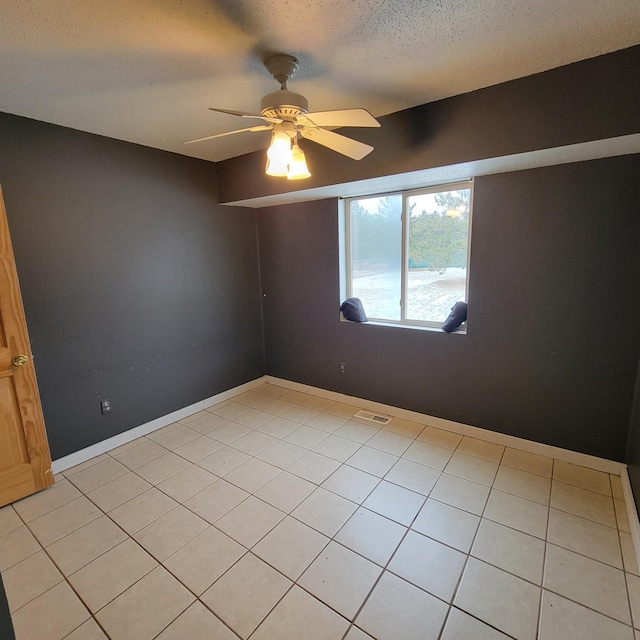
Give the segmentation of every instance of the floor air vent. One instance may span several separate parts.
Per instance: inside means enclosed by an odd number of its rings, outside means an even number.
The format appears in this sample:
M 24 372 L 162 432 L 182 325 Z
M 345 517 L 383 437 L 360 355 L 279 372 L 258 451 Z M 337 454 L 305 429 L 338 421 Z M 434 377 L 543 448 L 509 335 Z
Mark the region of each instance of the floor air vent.
M 383 426 L 388 424 L 391 420 L 391 418 L 383 415 L 373 413 L 365 410 L 362 410 L 356 413 L 354 417 L 366 420 L 377 424 Z

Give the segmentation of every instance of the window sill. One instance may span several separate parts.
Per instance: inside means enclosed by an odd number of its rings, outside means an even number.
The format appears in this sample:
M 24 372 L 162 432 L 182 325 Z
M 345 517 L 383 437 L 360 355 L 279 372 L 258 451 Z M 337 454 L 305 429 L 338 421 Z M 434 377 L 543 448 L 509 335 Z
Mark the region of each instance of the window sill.
M 450 333 L 444 332 L 440 327 L 436 327 L 421 325 L 417 325 L 394 323 L 386 322 L 378 320 L 371 320 L 362 323 L 358 323 L 345 319 L 340 312 L 340 322 L 351 324 L 360 324 L 364 326 L 368 325 L 377 326 L 381 326 L 405 330 L 414 330 L 434 332 L 446 335 L 467 335 L 467 322 L 462 323 L 458 329 Z

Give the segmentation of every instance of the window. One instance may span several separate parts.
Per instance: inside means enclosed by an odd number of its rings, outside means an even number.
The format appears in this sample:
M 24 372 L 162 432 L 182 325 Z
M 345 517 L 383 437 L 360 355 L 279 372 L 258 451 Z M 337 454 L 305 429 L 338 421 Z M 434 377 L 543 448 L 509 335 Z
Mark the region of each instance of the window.
M 353 198 L 346 200 L 345 215 L 345 267 L 347 297 L 359 297 L 370 320 L 404 325 L 440 327 L 456 301 L 466 301 L 472 193 L 472 182 L 456 184 L 372 197 Z

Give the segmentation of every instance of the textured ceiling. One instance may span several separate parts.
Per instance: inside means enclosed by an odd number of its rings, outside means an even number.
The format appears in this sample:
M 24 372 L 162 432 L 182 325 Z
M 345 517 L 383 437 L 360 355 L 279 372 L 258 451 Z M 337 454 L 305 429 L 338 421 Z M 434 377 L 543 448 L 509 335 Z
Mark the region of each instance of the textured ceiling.
M 634 0 L 364 0 L 74 0 L 4 0 L 0 25 L 0 110 L 140 144 L 215 161 L 267 146 L 268 133 L 245 133 L 185 147 L 181 141 L 252 125 L 252 121 L 207 111 L 208 105 L 257 112 L 262 95 L 279 88 L 260 62 L 268 53 L 285 52 L 300 58 L 300 68 L 289 88 L 307 96 L 311 110 L 365 107 L 377 116 L 627 47 L 640 43 L 640 1 Z

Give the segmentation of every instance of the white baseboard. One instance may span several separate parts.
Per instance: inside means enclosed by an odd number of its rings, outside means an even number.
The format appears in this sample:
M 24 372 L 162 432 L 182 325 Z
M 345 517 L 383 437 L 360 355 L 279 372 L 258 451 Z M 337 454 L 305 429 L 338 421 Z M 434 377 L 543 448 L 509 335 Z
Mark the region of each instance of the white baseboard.
M 129 442 L 186 417 L 220 403 L 259 386 L 265 382 L 265 377 L 261 377 L 220 393 L 139 426 L 56 460 L 52 464 L 52 470 L 54 474 L 63 471 Z
M 593 456 L 492 431 L 408 410 L 315 387 L 270 376 L 266 376 L 266 382 L 272 384 L 293 390 L 315 395 L 339 402 L 381 412 L 393 416 L 416 422 L 424 423 L 444 430 L 484 440 L 505 446 L 552 458 L 616 475 L 621 475 L 626 469 L 626 464 Z
M 188 406 L 95 444 L 91 446 L 54 461 L 51 468 L 55 474 L 170 424 L 183 418 L 259 386 L 265 382 L 289 389 L 315 395 L 335 401 L 385 413 L 392 416 L 423 423 L 448 431 L 485 440 L 490 442 L 549 457 L 612 474 L 623 476 L 626 472 L 626 464 L 520 438 L 457 422 L 327 390 L 316 387 L 271 376 L 264 376 Z

